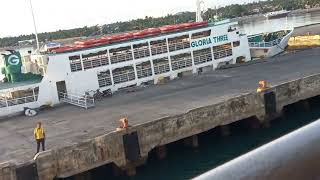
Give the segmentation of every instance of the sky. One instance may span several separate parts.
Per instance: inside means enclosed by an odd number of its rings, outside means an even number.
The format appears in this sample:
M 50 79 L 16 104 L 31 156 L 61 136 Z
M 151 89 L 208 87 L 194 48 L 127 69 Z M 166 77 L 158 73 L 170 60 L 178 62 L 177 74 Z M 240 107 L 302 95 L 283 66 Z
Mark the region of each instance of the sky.
M 196 11 L 195 0 L 111 0 L 32 0 L 38 32 L 46 32 L 55 31 L 61 29 L 67 29 L 100 24 L 105 24 L 119 21 L 123 21 L 150 16 L 157 17 L 184 11 Z M 0 3 L 1 10 L 0 11 L 0 37 L 14 36 L 24 34 L 30 34 L 34 32 L 34 28 L 30 9 L 29 0 L 1 0 Z M 212 8 L 215 6 L 223 6 L 229 4 L 239 3 L 240 4 L 256 1 L 258 0 L 204 0 L 206 8 Z

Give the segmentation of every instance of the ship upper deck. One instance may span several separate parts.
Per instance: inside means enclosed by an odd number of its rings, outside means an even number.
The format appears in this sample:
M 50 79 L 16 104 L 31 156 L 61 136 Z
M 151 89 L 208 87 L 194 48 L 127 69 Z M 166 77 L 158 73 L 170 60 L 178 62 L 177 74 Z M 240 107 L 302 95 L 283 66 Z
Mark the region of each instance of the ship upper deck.
M 86 50 L 90 50 L 98 48 L 102 48 L 112 46 L 123 45 L 125 46 L 129 44 L 137 42 L 138 43 L 142 42 L 140 41 L 145 41 L 151 39 L 159 39 L 162 37 L 171 36 L 177 34 L 181 34 L 189 32 L 196 31 L 203 29 L 206 29 L 218 26 L 228 25 L 233 26 L 238 24 L 238 22 L 233 22 L 228 19 L 225 20 L 217 22 L 209 22 L 207 26 L 197 27 L 191 29 L 175 31 L 173 32 L 163 33 L 155 35 L 138 38 L 136 38 L 125 40 L 114 42 L 108 44 L 100 45 L 92 46 L 94 47 L 82 48 L 78 49 L 64 52 L 54 53 L 50 53 L 47 55 L 52 56 L 53 56 L 66 53 L 76 52 Z M 121 34 L 123 33 L 118 33 Z

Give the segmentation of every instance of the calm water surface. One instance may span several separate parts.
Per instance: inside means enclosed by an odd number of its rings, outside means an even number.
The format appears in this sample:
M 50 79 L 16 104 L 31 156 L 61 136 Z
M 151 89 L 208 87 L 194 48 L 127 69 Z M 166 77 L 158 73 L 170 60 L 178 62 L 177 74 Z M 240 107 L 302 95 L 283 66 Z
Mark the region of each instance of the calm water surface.
M 277 19 L 266 20 L 262 20 L 252 21 L 248 23 L 241 25 L 241 27 L 248 35 L 257 34 L 263 32 L 269 32 L 286 29 L 290 29 L 296 27 L 307 25 L 311 24 L 320 23 L 320 11 L 316 12 L 310 13 L 307 13 L 295 16 L 285 17 Z

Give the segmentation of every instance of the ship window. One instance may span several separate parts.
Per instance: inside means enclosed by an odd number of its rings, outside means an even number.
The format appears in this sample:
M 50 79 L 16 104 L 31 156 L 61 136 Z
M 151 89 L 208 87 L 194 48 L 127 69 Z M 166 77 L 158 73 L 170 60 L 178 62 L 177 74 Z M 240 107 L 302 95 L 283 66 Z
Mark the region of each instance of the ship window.
M 17 105 L 24 104 L 37 101 L 38 100 L 39 88 L 40 87 L 35 87 L 37 88 L 30 88 L 25 90 L 11 91 L 13 92 L 0 93 L 0 108 Z
M 82 70 L 82 66 L 80 58 L 80 56 L 78 55 L 74 56 L 70 56 L 69 58 L 71 71 L 73 72 L 77 71 L 81 71 Z
M 97 74 L 99 86 L 100 88 L 103 87 L 109 86 L 112 85 L 111 79 L 110 72 L 108 69 L 107 71 L 103 71 Z
M 136 59 L 144 58 L 145 57 L 149 57 L 150 55 L 149 47 L 148 43 L 145 43 L 141 44 L 133 45 L 134 57 Z
M 144 62 L 136 65 L 137 74 L 139 79 L 142 78 L 148 77 L 152 76 L 152 70 L 150 61 L 146 61 L 148 62 Z
M 220 46 L 215 46 L 211 49 L 213 49 L 214 59 L 219 59 L 231 56 L 233 55 L 232 50 L 232 48 L 231 43 L 226 43 L 228 44 L 218 45 Z
M 195 33 L 192 34 L 191 39 L 197 39 L 210 36 L 211 34 L 211 30 L 206 30 L 208 31 L 204 31 Z
M 153 62 L 155 74 L 162 74 L 170 71 L 170 67 L 168 57 L 164 57 L 166 58 L 162 58 L 153 60 Z
M 105 51 L 100 51 L 95 53 L 83 54 L 82 56 L 83 66 L 85 70 L 97 67 L 104 66 L 109 64 L 107 52 L 107 50 L 103 50 Z
M 133 60 L 132 52 L 131 50 L 131 46 L 126 46 L 128 47 L 123 47 L 112 49 L 111 48 L 109 52 L 111 63 L 112 64 Z
M 153 41 L 150 42 L 152 55 L 156 55 L 165 53 L 169 52 L 167 50 L 167 46 L 166 39 L 163 40 Z
M 182 36 L 181 36 L 173 38 L 169 38 L 168 40 L 169 46 L 169 50 L 170 52 L 179 50 L 183 49 L 190 48 L 190 40 L 189 35 L 184 35 Z
M 240 41 L 237 41 L 233 42 L 233 47 L 237 47 L 240 46 Z
M 210 48 L 208 48 L 199 50 L 193 52 L 194 60 L 195 65 L 196 65 L 212 61 L 212 57 L 211 50 Z
M 237 25 L 231 25 L 233 26 L 229 26 L 228 31 L 228 32 L 232 32 L 237 30 Z
M 171 56 L 171 58 L 172 70 L 176 70 L 181 69 L 192 66 L 192 62 L 191 53 L 183 53 L 185 54 L 174 55 L 176 56 Z

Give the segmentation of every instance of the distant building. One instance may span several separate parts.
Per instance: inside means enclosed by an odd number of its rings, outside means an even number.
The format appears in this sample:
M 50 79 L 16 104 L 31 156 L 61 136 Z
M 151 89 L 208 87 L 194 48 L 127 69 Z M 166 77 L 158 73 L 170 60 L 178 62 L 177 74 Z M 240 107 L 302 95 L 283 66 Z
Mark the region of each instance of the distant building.
M 28 40 L 18 41 L 18 46 L 30 46 L 35 44 L 36 40 L 35 39 L 32 39 Z
M 260 8 L 256 8 L 251 10 L 253 11 L 251 12 L 256 13 L 260 13 Z

